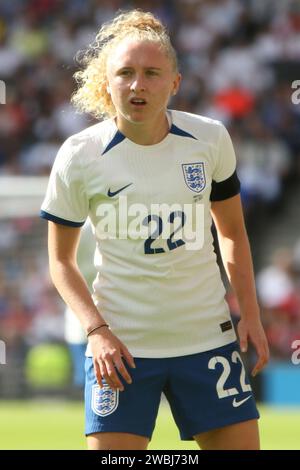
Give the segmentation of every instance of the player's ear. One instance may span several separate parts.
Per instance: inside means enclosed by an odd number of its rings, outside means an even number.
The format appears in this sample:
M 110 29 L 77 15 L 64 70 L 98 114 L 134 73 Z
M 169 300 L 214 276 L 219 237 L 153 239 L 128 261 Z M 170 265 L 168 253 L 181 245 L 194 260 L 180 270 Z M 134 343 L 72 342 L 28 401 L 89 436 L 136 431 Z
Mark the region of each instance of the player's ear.
M 177 94 L 181 81 L 181 77 L 182 78 L 180 73 L 177 73 L 173 83 L 173 89 L 172 94 L 173 96 Z

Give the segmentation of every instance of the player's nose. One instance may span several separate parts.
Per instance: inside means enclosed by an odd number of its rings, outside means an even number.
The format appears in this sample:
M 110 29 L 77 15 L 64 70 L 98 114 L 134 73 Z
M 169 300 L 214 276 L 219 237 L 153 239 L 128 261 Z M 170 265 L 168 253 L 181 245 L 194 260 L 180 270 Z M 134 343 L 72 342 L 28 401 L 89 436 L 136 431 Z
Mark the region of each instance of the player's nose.
M 143 77 L 140 75 L 136 75 L 132 82 L 130 86 L 130 91 L 134 92 L 135 93 L 143 92 L 146 89 Z

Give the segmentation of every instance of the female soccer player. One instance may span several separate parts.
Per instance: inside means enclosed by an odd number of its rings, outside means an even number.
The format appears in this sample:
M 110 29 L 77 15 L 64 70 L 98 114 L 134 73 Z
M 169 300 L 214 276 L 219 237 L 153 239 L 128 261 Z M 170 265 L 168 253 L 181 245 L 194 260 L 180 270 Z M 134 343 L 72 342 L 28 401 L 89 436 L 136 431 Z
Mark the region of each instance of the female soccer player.
M 238 299 L 242 316 L 238 329 L 241 350 L 246 351 L 248 339 L 254 344 L 258 357 L 252 375 L 260 371 L 268 360 L 268 346 L 261 323 L 255 291 L 250 251 L 242 214 L 234 151 L 227 131 L 220 122 L 167 108 L 170 97 L 177 93 L 181 79 L 174 50 L 164 26 L 150 13 L 135 10 L 117 15 L 112 22 L 103 25 L 83 59 L 83 69 L 75 74 L 79 86 L 72 100 L 81 110 L 106 119 L 69 138 L 61 147 L 53 167 L 41 215 L 49 221 L 49 262 L 52 279 L 61 296 L 79 318 L 88 336 L 86 367 L 86 433 L 89 449 L 146 449 L 152 434 L 162 392 L 166 395 L 182 439 L 195 439 L 202 449 L 259 449 L 258 414 L 238 348 L 212 243 L 211 226 L 213 217 L 217 230 L 223 262 Z M 94 282 L 92 299 L 77 266 L 76 253 L 80 229 L 89 215 L 92 220 L 96 242 L 95 262 L 98 272 Z M 102 265 L 98 264 L 99 251 L 102 255 Z

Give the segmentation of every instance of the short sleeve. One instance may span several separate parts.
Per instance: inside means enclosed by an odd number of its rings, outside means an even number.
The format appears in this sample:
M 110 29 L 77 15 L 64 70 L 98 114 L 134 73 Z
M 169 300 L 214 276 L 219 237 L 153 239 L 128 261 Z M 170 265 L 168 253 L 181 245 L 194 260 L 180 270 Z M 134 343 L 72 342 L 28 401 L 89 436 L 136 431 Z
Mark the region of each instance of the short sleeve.
M 236 158 L 235 153 L 231 139 L 227 130 L 222 124 L 221 126 L 220 135 L 218 143 L 218 147 L 216 153 L 217 157 L 216 158 L 215 167 L 212 176 L 212 187 L 210 199 L 212 201 L 218 201 L 227 199 L 234 196 L 240 192 L 240 183 L 236 171 Z
M 221 126 L 220 135 L 218 143 L 217 156 L 216 164 L 213 175 L 213 180 L 218 183 L 225 180 L 231 176 L 234 172 L 236 168 L 236 158 L 235 153 L 231 139 L 227 130 L 222 124 Z
M 80 150 L 77 146 L 73 144 L 71 138 L 62 145 L 56 157 L 50 176 L 45 198 L 42 204 L 41 209 L 40 216 L 48 220 L 65 225 L 76 227 L 81 227 L 88 216 L 88 211 L 89 205 L 84 182 L 84 174 L 80 160 Z

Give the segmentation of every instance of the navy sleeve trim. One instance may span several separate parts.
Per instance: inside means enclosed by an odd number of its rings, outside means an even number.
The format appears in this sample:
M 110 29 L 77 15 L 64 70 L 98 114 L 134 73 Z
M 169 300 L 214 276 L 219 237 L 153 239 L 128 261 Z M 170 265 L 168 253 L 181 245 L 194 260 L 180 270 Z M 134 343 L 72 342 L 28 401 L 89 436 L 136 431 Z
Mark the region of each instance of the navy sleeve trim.
M 85 222 L 75 222 L 60 218 L 42 210 L 40 212 L 40 217 L 56 223 L 59 224 L 68 226 L 73 227 L 81 227 L 83 226 Z
M 225 180 L 220 182 L 212 181 L 212 185 L 210 197 L 210 201 L 219 201 L 227 199 L 239 194 L 240 190 L 240 182 L 237 175 L 236 171 L 229 177 Z

